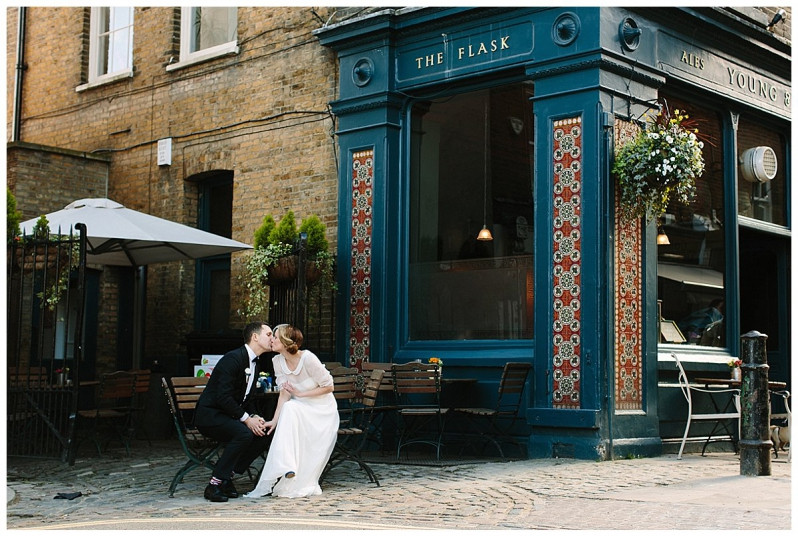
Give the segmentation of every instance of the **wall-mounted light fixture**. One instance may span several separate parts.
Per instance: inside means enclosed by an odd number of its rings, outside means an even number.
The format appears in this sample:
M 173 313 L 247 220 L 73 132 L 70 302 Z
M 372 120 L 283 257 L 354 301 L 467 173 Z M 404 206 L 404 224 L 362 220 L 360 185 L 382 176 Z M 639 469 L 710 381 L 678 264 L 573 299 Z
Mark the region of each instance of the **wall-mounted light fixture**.
M 766 30 L 773 32 L 772 31 L 776 24 L 783 21 L 786 15 L 786 11 L 783 9 L 779 9 L 772 19 L 770 23 L 766 26 Z
M 477 240 L 484 241 L 492 241 L 493 239 L 491 232 L 487 227 L 486 223 L 487 219 L 487 192 L 488 170 L 488 136 L 489 132 L 488 117 L 489 93 L 488 93 L 485 100 L 484 115 L 484 144 L 483 159 L 484 163 L 483 176 L 484 191 L 483 192 L 483 228 L 478 232 Z

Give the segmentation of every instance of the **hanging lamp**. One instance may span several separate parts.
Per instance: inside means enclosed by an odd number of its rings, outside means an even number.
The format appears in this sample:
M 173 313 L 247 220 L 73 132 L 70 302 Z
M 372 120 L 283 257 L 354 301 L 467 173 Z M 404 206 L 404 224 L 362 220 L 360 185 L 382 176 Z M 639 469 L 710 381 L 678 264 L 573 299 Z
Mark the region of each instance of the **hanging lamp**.
M 483 181 L 484 185 L 483 192 L 483 228 L 478 232 L 477 240 L 482 241 L 492 241 L 493 239 L 491 232 L 487 227 L 486 223 L 487 219 L 487 189 L 488 167 L 487 159 L 489 126 L 488 123 L 488 112 L 489 94 L 488 94 L 485 101 L 484 120 L 484 145 L 483 158 L 484 162 Z

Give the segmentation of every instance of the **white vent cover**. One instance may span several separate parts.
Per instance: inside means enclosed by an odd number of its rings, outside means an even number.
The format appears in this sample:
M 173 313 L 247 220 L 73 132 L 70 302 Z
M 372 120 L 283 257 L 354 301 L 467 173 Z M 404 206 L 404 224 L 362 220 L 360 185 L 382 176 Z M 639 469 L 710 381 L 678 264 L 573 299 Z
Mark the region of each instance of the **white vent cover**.
M 740 157 L 740 167 L 741 173 L 744 179 L 749 182 L 767 182 L 771 180 L 776 176 L 778 165 L 776 155 L 773 149 L 767 146 L 757 146 L 744 151 Z

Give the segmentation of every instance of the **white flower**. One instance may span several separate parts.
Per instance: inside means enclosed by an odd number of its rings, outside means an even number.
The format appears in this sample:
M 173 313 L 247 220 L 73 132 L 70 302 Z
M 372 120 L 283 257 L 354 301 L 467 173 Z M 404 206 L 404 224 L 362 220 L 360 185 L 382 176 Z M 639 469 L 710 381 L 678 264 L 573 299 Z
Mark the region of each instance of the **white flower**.
M 246 368 L 245 371 L 245 373 L 248 377 L 251 373 L 251 369 L 250 368 Z

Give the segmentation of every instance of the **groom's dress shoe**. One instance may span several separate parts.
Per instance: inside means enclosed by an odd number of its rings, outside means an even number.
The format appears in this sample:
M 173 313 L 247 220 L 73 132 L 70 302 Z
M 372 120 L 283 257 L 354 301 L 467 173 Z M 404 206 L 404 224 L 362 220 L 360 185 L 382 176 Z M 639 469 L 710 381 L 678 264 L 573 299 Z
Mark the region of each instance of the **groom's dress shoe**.
M 204 498 L 212 502 L 228 502 L 228 497 L 224 493 L 219 485 L 208 484 L 205 489 L 204 494 Z
M 238 498 L 239 494 L 236 489 L 232 481 L 233 480 L 224 480 L 220 486 L 222 493 L 228 498 Z

